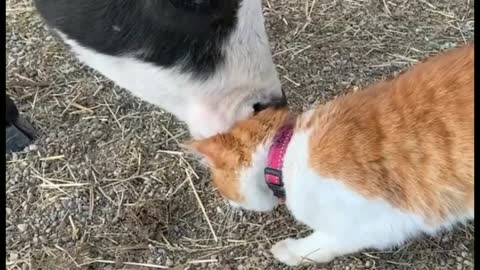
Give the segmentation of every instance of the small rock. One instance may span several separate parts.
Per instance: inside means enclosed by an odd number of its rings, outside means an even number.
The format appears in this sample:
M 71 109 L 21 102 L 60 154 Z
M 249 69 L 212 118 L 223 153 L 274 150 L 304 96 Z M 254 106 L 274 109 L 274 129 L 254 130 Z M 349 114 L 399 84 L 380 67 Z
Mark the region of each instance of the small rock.
M 441 241 L 445 243 L 446 242 L 450 241 L 451 239 L 449 235 L 444 235 L 446 236 L 442 237 Z
M 172 267 L 174 265 L 173 261 L 169 258 L 167 257 L 165 264 L 167 267 Z
M 457 46 L 457 43 L 455 42 L 448 42 L 446 43 L 441 45 L 440 48 L 443 50 L 453 48 Z
M 98 137 L 97 138 L 103 135 L 103 132 L 99 130 L 96 130 L 92 132 L 92 136 L 94 137 Z
M 63 242 L 67 242 L 72 239 L 70 238 L 72 237 L 67 236 L 63 236 L 65 237 L 61 237 L 61 239 Z
M 371 261 L 367 261 L 365 264 L 366 269 L 367 268 L 370 268 L 372 266 L 372 262 Z
M 18 254 L 14 252 L 11 252 L 9 256 L 11 261 L 15 261 L 18 260 Z
M 68 202 L 68 208 L 70 209 L 74 209 L 75 207 L 75 202 L 72 200 Z
M 17 227 L 20 232 L 25 232 L 27 230 L 28 226 L 27 224 L 18 224 Z
M 38 146 L 34 144 L 33 144 L 29 146 L 29 151 L 34 151 L 38 150 Z
M 11 215 L 12 209 L 7 207 L 6 210 L 6 214 L 7 216 Z
M 26 231 L 20 235 L 20 238 L 25 241 L 30 241 L 31 239 L 31 234 L 27 231 Z
M 61 202 L 64 209 L 68 209 L 69 208 L 68 204 L 69 206 L 69 200 L 62 200 L 62 202 Z

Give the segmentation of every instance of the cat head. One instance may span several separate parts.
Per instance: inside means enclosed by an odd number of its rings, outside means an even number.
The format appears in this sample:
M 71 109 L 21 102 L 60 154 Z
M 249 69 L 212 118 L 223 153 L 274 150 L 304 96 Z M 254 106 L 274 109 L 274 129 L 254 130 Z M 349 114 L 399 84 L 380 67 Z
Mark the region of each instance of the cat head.
M 233 127 L 230 131 L 205 139 L 192 141 L 189 148 L 203 157 L 210 169 L 214 184 L 221 195 L 230 202 L 231 206 L 241 207 L 248 210 L 263 211 L 270 211 L 277 205 L 278 200 L 266 184 L 264 178 L 264 169 L 267 164 L 267 155 L 273 139 L 276 133 L 288 120 L 288 110 L 284 108 L 280 109 L 275 109 L 271 108 L 260 112 L 251 118 L 240 122 Z

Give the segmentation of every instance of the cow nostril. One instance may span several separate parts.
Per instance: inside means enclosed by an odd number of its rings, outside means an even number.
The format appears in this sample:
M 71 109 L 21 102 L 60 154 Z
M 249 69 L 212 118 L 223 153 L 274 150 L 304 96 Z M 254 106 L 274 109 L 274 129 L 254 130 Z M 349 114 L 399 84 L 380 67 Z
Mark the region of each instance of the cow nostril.
M 253 109 L 255 113 L 257 113 L 265 109 L 270 108 L 280 108 L 288 106 L 288 102 L 285 94 L 282 90 L 282 96 L 273 98 L 267 102 L 264 103 L 258 102 L 253 105 Z
M 281 107 L 289 106 L 288 105 L 288 101 L 284 91 L 282 89 L 282 95 L 280 99 L 278 101 L 276 105 L 276 106 Z
M 255 113 L 257 113 L 268 108 L 282 108 L 287 106 L 287 100 L 282 98 L 283 99 L 275 99 L 267 103 L 256 103 L 253 105 L 253 109 Z
M 288 100 L 284 90 L 283 89 L 281 90 L 282 94 L 281 98 L 284 104 L 287 105 L 288 105 Z
M 269 106 L 261 103 L 256 103 L 253 105 L 253 109 L 255 113 L 257 113 L 267 108 Z

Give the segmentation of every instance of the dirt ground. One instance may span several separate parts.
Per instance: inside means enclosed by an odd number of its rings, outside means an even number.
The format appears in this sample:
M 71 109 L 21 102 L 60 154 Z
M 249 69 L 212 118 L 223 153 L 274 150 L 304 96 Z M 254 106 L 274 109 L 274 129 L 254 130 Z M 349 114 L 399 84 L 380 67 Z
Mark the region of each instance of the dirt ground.
M 183 155 L 178 143 L 188 137 L 185 128 L 168 114 L 133 97 L 100 75 L 76 62 L 49 34 L 28 0 L 7 0 L 7 91 L 43 134 L 36 144 L 23 152 L 7 157 L 7 269 L 192 269 L 288 269 L 274 260 L 268 251 L 272 243 L 286 237 L 307 234 L 308 229 L 296 223 L 282 207 L 267 215 L 232 210 L 216 195 L 207 173 L 191 157 Z M 474 0 L 468 0 L 336 0 L 266 0 L 264 6 L 275 61 L 291 104 L 298 110 L 330 100 L 336 96 L 398 72 L 429 55 L 473 39 L 474 23 Z M 327 265 L 307 266 L 302 269 L 474 269 L 474 226 L 470 224 L 460 226 L 452 232 L 417 240 L 390 251 L 368 251 L 339 258 Z

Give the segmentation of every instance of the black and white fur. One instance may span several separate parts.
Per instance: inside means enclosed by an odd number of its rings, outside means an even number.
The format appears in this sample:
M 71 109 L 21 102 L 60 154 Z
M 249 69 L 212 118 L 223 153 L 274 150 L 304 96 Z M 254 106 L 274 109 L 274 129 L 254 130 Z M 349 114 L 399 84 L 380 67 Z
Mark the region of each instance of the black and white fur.
M 70 48 L 79 60 L 98 71 L 135 95 L 172 113 L 187 124 L 193 137 L 206 137 L 227 129 L 237 121 L 247 117 L 262 107 L 286 102 L 272 59 L 262 13 L 261 0 L 35 0 L 37 9 L 50 27 L 57 33 Z

